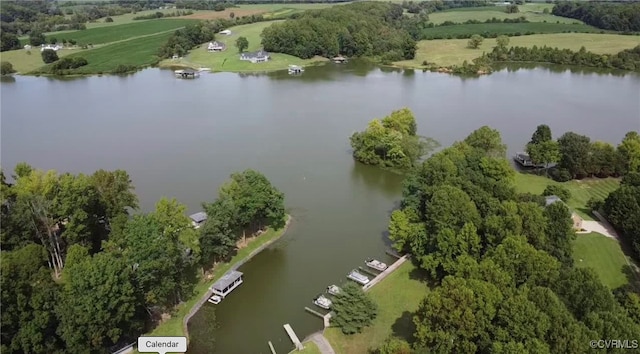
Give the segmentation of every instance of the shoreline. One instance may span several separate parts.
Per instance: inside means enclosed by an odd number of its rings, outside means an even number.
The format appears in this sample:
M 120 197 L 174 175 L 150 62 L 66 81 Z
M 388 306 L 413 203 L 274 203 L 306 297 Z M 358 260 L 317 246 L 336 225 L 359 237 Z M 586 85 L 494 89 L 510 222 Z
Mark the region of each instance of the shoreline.
M 281 238 L 287 231 L 292 219 L 291 215 L 287 214 L 287 218 L 284 226 L 279 230 L 275 232 L 280 233 L 252 251 L 246 256 L 234 263 L 225 273 L 237 269 L 250 260 L 266 248 Z M 183 317 L 182 326 L 183 333 L 187 338 L 187 342 L 189 341 L 188 322 L 207 301 L 207 299 L 211 296 L 209 288 L 208 286 L 205 293 L 201 295 L 197 303 L 193 305 L 187 314 Z M 212 279 L 205 282 L 207 284 L 216 280 Z

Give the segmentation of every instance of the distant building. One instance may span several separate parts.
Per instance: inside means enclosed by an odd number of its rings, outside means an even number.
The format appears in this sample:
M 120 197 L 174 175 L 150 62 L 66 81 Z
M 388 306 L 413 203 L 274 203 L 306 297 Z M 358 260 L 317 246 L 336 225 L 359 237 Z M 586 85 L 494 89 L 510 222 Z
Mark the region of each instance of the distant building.
M 573 228 L 578 231 L 582 229 L 583 218 L 579 216 L 576 212 L 567 206 L 571 212 L 571 216 L 573 223 Z M 553 196 L 549 196 L 545 197 L 545 206 L 548 206 L 554 203 L 559 202 L 560 202 L 566 205 L 558 196 L 552 195 Z
M 208 52 L 219 52 L 224 50 L 226 46 L 225 45 L 224 43 L 213 41 L 208 44 L 207 49 Z
M 231 35 L 232 32 L 231 31 L 227 29 L 227 30 L 220 31 L 219 34 L 227 35 Z
M 31 50 L 32 46 L 28 44 L 24 46 L 24 49 L 27 50 Z
M 260 51 L 253 52 L 241 53 L 240 56 L 240 60 L 249 61 L 253 63 L 259 63 L 268 61 L 270 58 L 269 53 L 263 50 L 258 50 Z
M 57 52 L 58 50 L 62 49 L 62 46 L 57 44 L 55 45 L 47 44 L 49 45 L 42 45 L 41 48 L 41 52 L 45 50 L 49 49 L 53 50 Z
M 207 220 L 207 214 L 204 212 L 199 212 L 189 216 L 189 217 L 192 221 L 192 225 L 197 229 Z

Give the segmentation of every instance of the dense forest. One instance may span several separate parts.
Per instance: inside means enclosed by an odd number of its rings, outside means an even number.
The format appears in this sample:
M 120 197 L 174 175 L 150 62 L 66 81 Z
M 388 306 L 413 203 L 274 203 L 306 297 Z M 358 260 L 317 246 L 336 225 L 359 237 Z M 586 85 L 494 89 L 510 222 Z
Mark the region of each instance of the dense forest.
M 633 71 L 640 71 L 640 45 L 634 48 L 624 50 L 614 55 L 598 54 L 590 52 L 583 47 L 577 52 L 567 49 L 552 48 L 546 46 L 540 47 L 534 46 L 530 48 L 524 47 L 515 47 L 507 48 L 503 46 L 496 46 L 487 56 L 490 60 L 499 61 L 522 62 L 536 62 L 569 65 L 576 65 L 599 68 L 628 70 Z
M 385 118 L 372 120 L 364 131 L 354 133 L 350 138 L 354 158 L 362 163 L 401 170 L 405 170 L 412 167 L 428 152 L 436 145 L 435 141 L 421 137 L 417 135 L 417 127 L 413 113 L 409 109 L 405 108 L 394 112 Z
M 401 5 L 381 2 L 358 2 L 351 4 L 323 9 L 306 11 L 295 19 L 290 19 L 282 23 L 274 24 L 264 29 L 262 36 L 262 44 L 265 50 L 273 52 L 285 53 L 306 59 L 317 55 L 327 57 L 332 57 L 338 55 L 345 55 L 350 57 L 375 56 L 380 57 L 384 60 L 391 61 L 414 58 L 416 50 L 416 38 L 412 37 L 411 33 L 419 33 L 418 29 L 414 31 L 407 28 L 413 25 L 418 25 L 419 21 L 404 15 Z
M 612 293 L 591 269 L 574 267 L 572 259 L 572 242 L 576 238 L 568 209 L 563 203 L 555 203 L 546 207 L 531 196 L 516 193 L 514 183 L 515 173 L 505 156 L 506 149 L 498 131 L 482 126 L 463 141 L 433 155 L 419 166 L 405 181 L 401 208 L 392 213 L 389 225 L 390 237 L 399 251 L 409 251 L 434 285 L 428 292 L 413 317 L 415 327 L 413 349 L 418 353 L 590 353 L 589 340 L 596 338 L 636 338 L 640 330 L 640 298 L 637 292 L 622 288 Z
M 564 1 L 555 5 L 552 10 L 553 15 L 561 16 L 580 20 L 589 25 L 603 29 L 624 32 L 636 32 L 640 31 L 640 3 L 631 1 L 627 2 L 593 2 L 589 1 L 577 2 L 570 2 Z
M 276 190 L 262 174 L 252 170 L 236 173 L 220 188 L 218 200 L 203 204 L 210 217 L 198 231 L 192 227 L 184 206 L 174 199 L 161 198 L 151 213 L 140 213 L 130 178 L 125 171 L 98 171 L 89 176 L 37 170 L 24 163 L 16 166 L 12 184 L 6 181 L 4 174 L 0 175 L 2 197 L 1 214 L 2 270 L 0 279 L 2 311 L 1 318 L 1 352 L 9 353 L 109 353 L 111 348 L 135 341 L 136 337 L 156 324 L 163 314 L 170 313 L 175 305 L 193 296 L 194 285 L 199 282 L 202 271 L 215 262 L 227 259 L 246 235 L 252 235 L 268 226 L 281 227 L 285 217 L 282 193 Z

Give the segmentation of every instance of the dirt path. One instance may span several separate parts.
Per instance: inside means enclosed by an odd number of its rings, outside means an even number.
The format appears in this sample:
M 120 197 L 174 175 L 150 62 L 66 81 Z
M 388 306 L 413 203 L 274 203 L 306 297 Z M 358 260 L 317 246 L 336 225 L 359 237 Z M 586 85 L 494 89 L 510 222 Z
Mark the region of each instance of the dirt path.
M 332 347 L 328 341 L 323 335 L 320 331 L 311 335 L 308 339 L 316 344 L 322 354 L 336 354 Z

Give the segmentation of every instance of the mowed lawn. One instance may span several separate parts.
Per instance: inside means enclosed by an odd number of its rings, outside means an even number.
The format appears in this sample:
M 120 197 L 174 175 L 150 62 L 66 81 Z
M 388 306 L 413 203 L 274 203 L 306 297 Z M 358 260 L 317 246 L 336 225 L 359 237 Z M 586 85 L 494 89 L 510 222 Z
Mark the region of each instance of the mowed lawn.
M 562 183 L 557 182 L 545 177 L 532 174 L 522 173 L 516 173 L 516 188 L 518 192 L 525 193 L 530 193 L 540 195 L 548 185 L 560 185 L 568 189 L 571 193 L 571 199 L 566 203 L 584 218 L 588 220 L 593 220 L 589 210 L 587 210 L 586 205 L 587 201 L 593 197 L 605 200 L 609 193 L 618 188 L 620 181 L 615 178 L 595 178 L 579 180 L 574 180 Z
M 617 240 L 605 236 L 598 233 L 590 233 L 586 234 L 578 234 L 573 246 L 573 252 L 574 264 L 578 267 L 589 267 L 594 269 L 603 283 L 612 289 L 627 284 L 628 280 L 623 270 L 627 265 L 626 258 Z
M 191 23 L 196 23 L 195 20 L 182 19 L 177 18 L 175 19 L 167 19 L 149 20 L 107 27 L 96 28 L 62 33 L 58 34 L 54 33 L 47 35 L 47 39 L 54 37 L 59 41 L 63 39 L 73 39 L 79 44 L 100 44 L 119 41 L 142 36 L 175 30 Z
M 5 51 L 0 54 L 0 60 L 10 62 L 18 73 L 25 74 L 33 71 L 45 65 L 42 59 L 40 48 L 36 48 L 29 51 L 22 49 L 9 51 Z M 58 52 L 58 56 L 63 57 L 74 54 L 86 52 L 88 50 L 78 49 L 64 49 Z
M 82 74 L 92 74 L 107 73 L 113 71 L 118 65 L 147 66 L 158 63 L 158 48 L 164 44 L 172 34 L 172 32 L 165 32 L 165 33 L 154 35 L 123 41 L 97 48 L 92 49 L 73 55 L 83 57 L 88 61 L 88 65 L 75 69 L 73 73 Z
M 552 34 L 533 35 L 510 37 L 509 46 L 533 47 L 535 44 L 539 47 L 545 46 L 570 49 L 576 51 L 583 46 L 589 51 L 600 54 L 614 54 L 626 49 L 630 49 L 640 44 L 640 37 L 623 35 L 609 34 L 579 33 L 556 33 Z M 454 39 L 450 40 L 427 40 L 418 42 L 418 48 L 415 59 L 411 60 L 396 62 L 398 66 L 421 67 L 423 61 L 443 66 L 460 65 L 466 60 L 469 62 L 478 57 L 484 52 L 490 52 L 496 45 L 496 39 L 485 39 L 478 49 L 471 49 L 467 48 L 468 39 Z
M 362 333 L 347 336 L 343 334 L 339 328 L 332 327 L 325 330 L 324 334 L 337 354 L 367 354 L 369 349 L 376 348 L 390 335 L 394 334 L 407 339 L 411 339 L 414 331 L 413 322 L 413 314 L 418 308 L 428 289 L 426 283 L 412 278 L 416 268 L 409 260 L 381 282 L 373 287 L 369 292 L 372 298 L 378 306 L 378 314 L 372 326 L 365 328 Z
M 529 22 L 541 22 L 546 21 L 550 23 L 581 23 L 583 21 L 542 13 L 545 7 L 551 11 L 553 4 L 527 4 L 519 6 L 519 13 L 505 13 L 505 6 L 495 6 L 474 8 L 454 9 L 429 14 L 429 21 L 438 24 L 448 21 L 462 23 L 468 20 L 472 20 L 485 21 L 492 18 L 503 19 L 507 18 L 512 19 L 519 18 L 524 16 Z
M 294 350 L 289 354 L 321 354 L 321 352 L 318 347 L 314 342 L 307 342 L 302 345 L 304 345 L 304 349 L 300 351 Z
M 252 63 L 248 61 L 243 61 L 239 59 L 239 53 L 234 43 L 238 37 L 243 36 L 247 38 L 249 43 L 249 47 L 247 51 L 255 51 L 261 49 L 261 34 L 264 28 L 278 21 L 269 21 L 237 26 L 230 28 L 232 34 L 228 36 L 220 35 L 216 35 L 216 40 L 226 44 L 227 48 L 222 52 L 208 52 L 207 47 L 208 43 L 204 43 L 199 47 L 192 50 L 184 59 L 176 60 L 167 60 L 163 61 L 162 66 L 183 65 L 197 67 L 206 67 L 216 71 L 240 72 L 257 71 L 270 71 L 287 69 L 288 65 L 298 65 L 302 66 L 309 65 L 325 59 L 319 58 L 305 60 L 289 55 L 277 53 L 270 54 L 271 58 L 268 62 L 260 63 Z
M 479 34 L 489 38 L 489 34 L 515 36 L 518 32 L 522 35 L 528 34 L 540 34 L 563 33 L 577 32 L 578 33 L 605 33 L 610 31 L 603 31 L 594 27 L 583 24 L 550 23 L 538 22 L 532 22 L 528 23 L 492 23 L 466 24 L 425 28 L 422 32 L 425 40 L 438 39 L 448 39 L 467 38 L 474 34 Z

